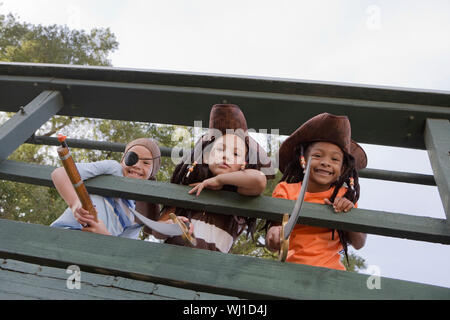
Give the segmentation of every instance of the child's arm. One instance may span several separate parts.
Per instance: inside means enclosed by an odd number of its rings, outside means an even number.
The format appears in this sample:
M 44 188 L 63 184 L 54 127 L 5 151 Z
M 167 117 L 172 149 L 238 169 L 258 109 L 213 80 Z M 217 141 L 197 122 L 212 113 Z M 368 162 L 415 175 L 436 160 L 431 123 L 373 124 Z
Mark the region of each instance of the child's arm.
M 334 203 L 331 203 L 329 199 L 325 199 L 325 203 L 333 206 L 335 213 L 343 212 L 347 212 L 356 206 L 349 200 L 343 197 L 336 197 Z M 361 249 L 365 244 L 366 239 L 368 235 L 365 233 L 349 231 L 345 231 L 349 243 L 357 250 Z
M 78 208 L 81 208 L 81 203 L 69 178 L 64 168 L 65 167 L 59 167 L 52 172 L 51 177 L 56 189 L 60 195 L 71 209 L 74 215 Z
M 267 180 L 264 174 L 260 171 L 253 169 L 247 169 L 245 170 L 228 173 L 221 174 L 211 178 L 205 180 L 197 185 L 191 190 L 188 192 L 191 194 L 195 192 L 197 197 L 204 188 L 215 190 L 220 190 L 225 185 L 232 185 L 237 187 L 237 192 L 244 195 L 254 196 L 259 195 L 263 192 L 266 186 Z
M 367 234 L 365 233 L 357 232 L 347 231 L 344 233 L 346 233 L 349 244 L 350 244 L 357 250 L 361 249 L 365 244 L 367 236 Z

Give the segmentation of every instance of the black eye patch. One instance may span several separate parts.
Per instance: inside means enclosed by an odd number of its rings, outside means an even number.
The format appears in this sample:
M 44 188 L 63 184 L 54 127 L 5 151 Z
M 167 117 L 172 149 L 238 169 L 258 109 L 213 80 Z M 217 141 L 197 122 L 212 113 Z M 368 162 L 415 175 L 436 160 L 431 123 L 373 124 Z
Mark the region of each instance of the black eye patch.
M 132 151 L 129 151 L 125 154 L 124 158 L 124 162 L 126 166 L 132 166 L 136 164 L 139 160 L 153 160 L 158 158 L 160 157 L 150 158 L 139 158 L 139 157 L 136 153 Z
M 139 159 L 138 155 L 134 152 L 132 151 L 130 151 L 126 153 L 124 158 L 124 162 L 126 166 L 132 166 L 136 164 L 139 160 Z

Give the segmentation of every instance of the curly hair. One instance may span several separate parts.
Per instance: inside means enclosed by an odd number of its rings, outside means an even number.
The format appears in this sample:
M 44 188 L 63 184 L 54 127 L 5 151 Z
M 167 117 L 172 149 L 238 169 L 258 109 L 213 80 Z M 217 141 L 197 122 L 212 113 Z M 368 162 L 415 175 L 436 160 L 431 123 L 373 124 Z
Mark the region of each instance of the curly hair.
M 332 195 L 329 200 L 333 203 L 341 187 L 343 187 L 346 183 L 347 189 L 344 197 L 355 203 L 356 203 L 360 195 L 360 189 L 358 173 L 356 169 L 354 156 L 342 150 L 344 155 L 343 162 L 343 171 L 339 179 L 331 184 L 331 187 L 335 187 Z M 299 144 L 294 151 L 292 158 L 286 167 L 285 171 L 280 181 L 284 181 L 288 183 L 295 183 L 302 182 L 304 178 L 303 168 L 301 167 L 299 159 L 302 155 L 306 155 L 309 149 L 315 142 L 310 143 Z M 347 262 L 348 264 L 348 241 L 346 233 L 341 230 L 337 230 Z M 354 182 L 353 188 L 350 187 L 350 178 L 353 178 Z M 332 239 L 334 239 L 335 230 L 333 228 L 332 233 Z
M 196 149 L 192 150 L 189 157 L 178 164 L 173 173 L 170 182 L 176 184 L 187 185 L 203 181 L 214 176 L 210 170 L 208 164 L 204 163 L 203 158 L 203 151 L 208 146 L 213 144 L 216 138 L 212 137 L 211 139 L 201 142 L 202 152 L 199 153 L 198 158 L 195 158 L 196 153 Z M 243 138 L 246 146 L 245 169 L 253 169 L 260 170 L 262 166 L 260 163 L 254 164 L 249 164 L 249 142 L 248 137 Z M 253 237 L 256 227 L 256 218 L 243 217 L 247 225 L 248 231 L 247 235 L 250 233 Z M 176 208 L 175 215 L 182 215 L 191 218 L 191 216 L 196 211 L 182 208 Z M 224 185 L 223 190 L 236 192 L 237 188 L 236 186 Z M 193 171 L 187 174 L 192 166 Z M 235 218 L 232 223 L 238 223 Z M 191 166 L 194 161 L 198 164 Z M 200 145 L 196 145 L 197 149 Z M 165 210 L 166 206 L 161 210 Z

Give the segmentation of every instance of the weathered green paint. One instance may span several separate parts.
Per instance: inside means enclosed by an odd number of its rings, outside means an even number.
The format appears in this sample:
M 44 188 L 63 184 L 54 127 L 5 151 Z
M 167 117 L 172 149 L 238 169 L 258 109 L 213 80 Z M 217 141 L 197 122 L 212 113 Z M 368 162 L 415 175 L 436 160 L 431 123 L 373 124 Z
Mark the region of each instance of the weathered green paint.
M 441 106 L 448 107 L 448 91 L 428 90 L 394 87 L 318 81 L 262 77 L 255 77 L 192 72 L 185 72 L 139 69 L 128 69 L 112 67 L 84 66 L 53 64 L 0 62 L 0 74 L 12 76 L 49 77 L 62 79 L 66 78 L 82 80 L 120 82 L 146 84 L 151 83 L 175 86 L 199 87 L 251 91 L 272 92 L 313 96 L 331 96 L 340 98 L 413 104 Z
M 16 114 L 3 124 L 0 128 L 0 161 L 5 159 L 17 148 L 23 143 L 38 129 L 53 116 L 62 109 L 63 105 L 62 97 L 58 91 L 44 91 L 40 94 L 24 107 L 19 110 L 19 108 L 16 109 Z
M 249 127 L 256 130 L 265 129 L 279 129 L 280 134 L 289 135 L 305 121 L 317 114 L 323 112 L 348 115 L 352 123 L 352 135 L 357 142 L 425 149 L 422 130 L 427 117 L 450 119 L 450 107 L 443 102 L 450 97 L 449 92 L 435 92 L 431 93 L 394 88 L 374 88 L 348 85 L 232 77 L 209 75 L 151 72 L 129 72 L 125 70 L 108 70 L 71 67 L 61 68 L 53 66 L 41 67 L 8 65 L 3 67 L 4 72 L 0 79 L 0 110 L 6 111 L 19 105 L 28 97 L 43 89 L 61 90 L 67 105 L 59 114 L 67 115 L 159 123 L 166 123 L 193 126 L 195 120 L 202 121 L 206 125 L 209 120 L 209 110 L 213 104 L 226 102 L 240 105 L 246 116 Z M 133 112 L 128 112 L 124 105 L 133 105 Z M 61 77 L 49 76 L 52 70 Z
M 439 192 L 447 219 L 450 225 L 450 122 L 445 119 L 427 119 L 424 136 L 431 164 Z
M 409 183 L 428 185 L 435 186 L 434 176 L 430 175 L 393 171 L 366 168 L 359 172 L 359 176 L 363 178 L 377 179 L 391 181 Z M 121 152 L 125 149 L 125 144 L 121 143 L 113 143 L 101 141 L 95 141 L 83 139 L 67 139 L 66 141 L 70 147 L 110 151 Z M 25 142 L 40 145 L 48 145 L 59 146 L 60 144 L 56 137 L 33 136 Z M 161 147 L 161 155 L 165 157 L 171 157 L 173 148 Z
M 79 290 L 75 288 L 69 289 L 67 286 L 67 281 L 70 276 L 66 268 L 57 268 L 38 265 L 15 260 L 5 259 L 0 259 L 0 299 L 29 299 L 82 300 L 92 299 L 149 300 L 162 300 L 181 299 L 192 300 L 199 299 L 204 296 L 210 299 L 237 299 L 234 297 L 217 295 L 161 285 L 150 282 L 121 277 L 91 273 L 81 269 Z
M 77 265 L 84 271 L 146 281 L 172 287 L 177 287 L 189 290 L 215 293 L 243 298 L 296 299 L 450 299 L 450 289 L 446 288 L 387 278 L 381 278 L 381 289 L 367 289 L 368 275 L 276 261 L 258 258 L 228 254 L 197 249 L 121 238 L 61 229 L 6 220 L 0 220 L 0 258 L 13 259 L 36 264 L 61 268 L 65 268 L 69 265 Z M 169 292 L 158 287 L 154 292 Z M 20 234 L 20 237 L 11 237 L 10 234 Z M 182 296 L 191 294 L 185 291 Z
M 283 213 L 290 213 L 295 205 L 293 201 L 262 196 L 254 197 L 246 197 L 233 192 L 204 190 L 199 197 L 188 194 L 189 187 L 175 184 L 153 181 L 146 181 L 113 176 L 100 176 L 84 182 L 90 193 L 152 202 L 175 206 L 226 214 L 232 214 L 281 221 Z M 442 219 L 363 209 L 353 209 L 349 212 L 344 214 L 335 214 L 330 207 L 318 204 L 304 203 L 304 212 L 299 219 L 299 223 L 316 226 L 369 233 L 373 234 L 439 243 L 450 244 L 450 226 Z M 37 184 L 47 186 L 52 186 L 50 175 L 54 167 L 11 161 L 7 160 L 0 164 L 0 179 Z

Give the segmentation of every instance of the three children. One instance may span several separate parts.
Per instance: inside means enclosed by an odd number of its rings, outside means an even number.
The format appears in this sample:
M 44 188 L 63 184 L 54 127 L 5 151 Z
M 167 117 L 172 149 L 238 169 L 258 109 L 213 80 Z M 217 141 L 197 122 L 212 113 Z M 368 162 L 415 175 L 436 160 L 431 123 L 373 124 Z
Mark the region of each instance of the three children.
M 296 200 L 300 191 L 307 159 L 311 158 L 311 169 L 305 201 L 333 206 L 335 212 L 346 212 L 357 206 L 359 195 L 358 171 L 367 165 L 367 158 L 363 149 L 351 139 L 351 127 L 347 117 L 324 113 L 314 117 L 303 124 L 281 145 L 279 153 L 279 168 L 283 175 L 281 181 L 273 191 L 273 197 Z M 222 104 L 213 106 L 210 113 L 209 131 L 196 144 L 191 154 L 175 167 L 170 183 L 192 186 L 190 194 L 200 195 L 203 189 L 226 190 L 249 196 L 258 196 L 264 191 L 268 177 L 260 170 L 270 165 L 270 161 L 263 149 L 248 135 L 246 119 L 237 105 Z M 69 206 L 62 216 L 55 221 L 52 226 L 123 236 L 136 237 L 136 229 L 141 226 L 125 210 L 109 210 L 104 203 L 110 202 L 118 209 L 134 204 L 124 199 L 109 201 L 107 197 L 91 196 L 99 213 L 99 223 L 95 223 L 68 189 L 73 188 L 63 175 L 60 167 L 51 175 L 56 187 Z M 362 233 L 328 229 L 297 224 L 291 234 L 287 261 L 291 262 L 344 270 L 339 252 L 343 250 L 347 255 L 347 245 L 351 244 L 356 250 L 365 245 L 366 235 Z M 182 221 L 190 223 L 190 232 L 194 234 L 197 241 L 197 248 L 219 251 L 227 253 L 236 239 L 246 227 L 253 233 L 257 219 L 165 206 L 158 219 L 163 222 L 173 223 L 169 216 L 170 212 L 176 214 Z M 139 139 L 128 144 L 125 152 L 135 152 L 141 160 L 133 167 L 109 161 L 77 165 L 83 180 L 101 174 L 113 174 L 132 178 L 143 179 L 154 177 L 159 167 L 159 148 L 150 140 Z M 281 225 L 271 221 L 266 237 L 266 246 L 272 250 L 279 250 Z M 181 236 L 168 237 L 153 231 L 153 235 L 169 244 L 186 245 Z M 159 217 L 153 209 L 152 219 Z

